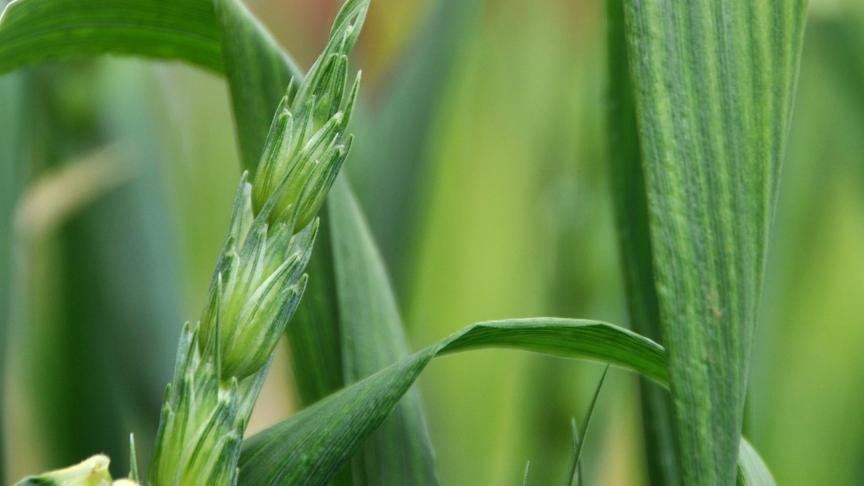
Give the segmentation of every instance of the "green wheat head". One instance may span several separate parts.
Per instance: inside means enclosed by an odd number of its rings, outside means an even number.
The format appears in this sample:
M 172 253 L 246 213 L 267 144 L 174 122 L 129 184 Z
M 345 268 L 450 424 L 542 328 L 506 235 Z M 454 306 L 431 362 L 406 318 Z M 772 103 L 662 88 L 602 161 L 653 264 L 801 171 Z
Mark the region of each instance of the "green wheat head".
M 346 133 L 359 85 L 359 74 L 348 87 L 348 54 L 355 43 L 368 7 L 368 1 L 348 0 L 338 14 L 325 49 L 303 82 L 292 81 L 276 112 L 258 170 L 251 182 L 244 173 L 236 196 L 230 228 L 214 274 L 207 303 L 199 321 L 187 323 L 183 331 L 173 380 L 166 392 L 151 475 L 152 485 L 236 484 L 237 464 L 243 432 L 277 343 L 283 333 L 305 289 L 307 277 L 303 272 L 310 256 L 318 225 L 316 214 L 348 154 L 352 137 Z

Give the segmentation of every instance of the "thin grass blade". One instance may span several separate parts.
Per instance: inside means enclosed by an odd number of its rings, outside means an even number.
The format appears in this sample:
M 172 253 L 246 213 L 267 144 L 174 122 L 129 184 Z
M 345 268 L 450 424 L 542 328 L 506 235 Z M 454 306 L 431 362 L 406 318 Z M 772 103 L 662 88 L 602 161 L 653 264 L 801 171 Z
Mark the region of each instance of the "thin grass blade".
M 380 255 L 345 178 L 333 187 L 329 202 L 337 293 L 341 318 L 340 323 L 344 377 L 346 383 L 353 383 L 407 357 L 410 353 L 394 295 Z M 419 394 L 416 390 L 409 391 L 390 416 L 363 446 L 353 464 L 353 477 L 355 485 L 426 485 L 437 484 L 434 469 L 434 459 Z
M 580 428 L 576 429 L 575 420 L 573 424 L 574 454 L 571 470 L 569 485 L 576 486 L 582 484 L 581 460 L 583 450 L 591 420 L 596 406 L 599 395 L 605 381 L 609 368 L 608 364 L 604 369 L 596 387 L 588 409 L 584 417 Z

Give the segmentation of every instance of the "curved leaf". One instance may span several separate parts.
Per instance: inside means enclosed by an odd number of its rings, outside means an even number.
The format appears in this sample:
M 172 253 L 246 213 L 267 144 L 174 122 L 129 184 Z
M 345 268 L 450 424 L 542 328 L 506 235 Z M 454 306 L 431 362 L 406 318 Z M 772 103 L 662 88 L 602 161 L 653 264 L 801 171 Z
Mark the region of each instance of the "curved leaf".
M 775 486 L 775 481 L 769 469 L 757 452 L 750 443 L 742 439 L 739 446 L 738 465 L 738 486 Z
M 409 356 L 410 352 L 393 292 L 383 263 L 361 212 L 345 179 L 341 178 L 334 186 L 329 197 L 329 213 L 332 236 L 333 260 L 340 318 L 341 356 L 345 383 L 353 383 Z M 364 445 L 352 465 L 354 485 L 399 485 L 410 484 L 416 486 L 437 484 L 431 441 L 428 434 L 419 392 L 409 391 L 390 416 Z
M 474 325 L 336 393 L 283 422 L 245 441 L 240 463 L 240 483 L 252 485 L 295 484 L 314 485 L 327 483 L 360 446 L 365 438 L 380 425 L 434 356 L 485 347 L 510 347 L 562 356 L 595 359 L 636 370 L 660 382 L 666 381 L 665 356 L 662 347 L 648 339 L 613 325 L 592 321 L 551 318 L 533 318 L 485 322 Z
M 212 71 L 221 72 L 222 58 L 220 50 L 220 30 L 215 18 L 212 2 L 199 0 L 15 0 L 7 5 L 0 18 L 0 73 L 35 63 L 57 60 L 85 58 L 103 54 L 122 54 L 164 59 L 180 59 Z
M 240 485 L 325 485 L 355 453 L 370 434 L 382 423 L 432 359 L 437 356 L 474 349 L 496 347 L 512 348 L 554 355 L 603 361 L 641 373 L 663 387 L 668 385 L 665 350 L 657 343 L 620 327 L 596 321 L 553 318 L 531 318 L 483 322 L 473 325 L 413 355 L 331 395 L 279 424 L 244 441 L 240 462 Z M 773 479 L 758 454 L 746 440 L 742 439 L 740 445 L 739 470 L 739 484 L 773 486 Z

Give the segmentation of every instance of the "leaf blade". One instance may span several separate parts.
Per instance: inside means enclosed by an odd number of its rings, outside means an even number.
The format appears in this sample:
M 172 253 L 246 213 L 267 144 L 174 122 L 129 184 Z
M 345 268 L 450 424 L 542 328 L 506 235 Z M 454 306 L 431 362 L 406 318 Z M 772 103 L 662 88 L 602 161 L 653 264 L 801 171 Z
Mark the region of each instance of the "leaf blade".
M 668 376 L 657 369 L 666 367 L 665 352 L 661 346 L 648 339 L 616 326 L 596 321 L 552 318 L 530 318 L 483 322 L 470 326 L 366 378 L 347 387 L 280 423 L 244 441 L 240 462 L 240 484 L 260 485 L 289 484 L 317 485 L 326 484 L 353 455 L 369 435 L 379 426 L 433 358 L 447 354 L 475 349 L 495 347 L 511 348 L 569 357 L 607 361 L 651 377 L 666 387 Z M 766 476 L 767 468 L 749 443 L 741 439 L 740 473 L 744 484 L 763 484 L 770 486 L 774 483 L 747 482 Z M 633 354 L 641 354 L 641 359 L 632 359 Z
M 751 337 L 758 309 L 765 249 L 789 117 L 803 27 L 805 0 L 782 0 L 758 3 L 732 3 L 710 0 L 691 2 L 643 2 L 625 1 L 625 20 L 648 199 L 651 240 L 663 339 L 669 350 L 671 386 L 676 422 L 679 464 L 684 484 L 733 484 L 741 431 Z
M 333 260 L 340 313 L 340 329 L 344 383 L 353 383 L 407 357 L 409 350 L 401 319 L 385 268 L 359 207 L 344 177 L 335 184 L 329 199 L 329 212 L 334 256 Z M 418 486 L 437 483 L 434 467 L 434 457 L 418 390 L 410 390 L 397 406 L 393 413 L 363 446 L 352 467 L 354 484 L 385 485 L 413 484 Z
M 15 232 L 13 228 L 14 213 L 18 198 L 23 190 L 25 179 L 25 138 L 21 128 L 24 124 L 21 120 L 25 117 L 24 98 L 25 85 L 19 74 L 0 77 L 0 105 L 8 108 L 0 111 L 0 376 L 5 376 L 7 356 L 7 340 L 9 324 L 12 320 L 13 292 L 16 272 L 14 268 L 14 260 Z M 0 457 L 5 457 L 5 423 L 0 422 Z M 0 409 L 6 410 L 5 387 L 0 387 Z M 4 477 L 4 463 L 0 460 L 0 478 Z
M 469 327 L 328 397 L 284 422 L 246 441 L 240 463 L 240 484 L 324 484 L 334 476 L 343 462 L 347 461 L 369 434 L 379 426 L 433 357 L 450 353 L 486 347 L 511 347 L 563 356 L 605 359 L 620 366 L 635 368 L 662 382 L 665 375 L 665 358 L 661 347 L 649 340 L 624 329 L 604 323 L 571 319 L 538 318 L 483 322 Z
M 776 483 L 769 469 L 759 454 L 747 440 L 742 439 L 739 447 L 738 466 L 738 485 L 743 486 L 775 486 Z
M 211 2 L 196 0 L 180 0 L 172 2 L 153 0 L 136 1 L 122 0 L 15 0 L 7 5 L 0 17 L 0 72 L 5 72 L 31 64 L 55 60 L 78 59 L 104 54 L 117 54 L 134 55 L 159 59 L 181 59 L 211 71 L 221 72 L 223 68 L 219 42 L 219 32 Z
M 606 4 L 607 38 L 608 97 L 607 110 L 610 185 L 613 198 L 620 267 L 622 271 L 629 319 L 635 331 L 656 340 L 661 336 L 659 309 L 652 258 L 647 197 L 640 150 L 632 80 L 629 72 L 624 20 L 623 2 L 619 0 L 608 0 Z M 648 476 L 653 484 L 678 485 L 680 481 L 674 439 L 672 403 L 667 392 L 640 377 L 641 408 Z

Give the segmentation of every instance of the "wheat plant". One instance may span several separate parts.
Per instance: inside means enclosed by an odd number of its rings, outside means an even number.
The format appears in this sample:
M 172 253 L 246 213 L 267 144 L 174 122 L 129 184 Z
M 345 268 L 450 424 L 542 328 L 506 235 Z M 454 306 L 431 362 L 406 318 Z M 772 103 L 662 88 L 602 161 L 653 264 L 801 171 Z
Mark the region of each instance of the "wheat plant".
M 229 226 L 201 316 L 183 327 L 172 380 L 166 391 L 147 480 L 139 477 L 133 442 L 130 478 L 112 484 L 189 485 L 281 484 L 438 485 L 432 445 L 414 382 L 434 357 L 482 348 L 501 347 L 600 361 L 640 374 L 651 483 L 693 485 L 774 484 L 766 465 L 742 435 L 745 393 L 768 237 L 791 112 L 805 12 L 804 0 L 775 0 L 759 3 L 700 0 L 692 2 L 617 0 L 607 1 L 611 169 L 621 252 L 632 330 L 595 320 L 542 317 L 479 322 L 411 354 L 384 265 L 347 180 L 336 180 L 353 142 L 348 130 L 358 95 L 359 77 L 349 76 L 348 57 L 357 40 L 369 6 L 369 0 L 346 0 L 334 21 L 325 48 L 305 76 L 239 0 L 141 0 L 15 0 L 0 16 L 0 72 L 51 59 L 77 58 L 107 53 L 182 60 L 225 77 L 229 86 L 244 174 L 237 189 Z M 293 417 L 248 438 L 245 429 L 281 337 L 289 335 L 300 397 L 307 406 Z M 20 484 L 112 485 L 108 457 L 97 455 L 69 468 L 25 478 Z M 575 436 L 574 458 L 567 480 L 579 483 L 587 420 Z M 439 21 L 464 7 L 454 0 L 442 2 Z
M 347 2 L 335 24 L 327 46 L 303 83 L 290 85 L 277 110 L 254 181 L 247 182 L 245 175 L 237 192 L 230 228 L 216 269 L 207 304 L 200 321 L 186 325 L 180 345 L 174 379 L 167 389 L 150 481 L 155 485 L 183 485 L 201 481 L 215 485 L 236 483 L 239 450 L 243 434 L 275 348 L 305 291 L 307 276 L 303 273 L 312 250 L 318 225 L 315 216 L 346 157 L 352 140 L 346 132 L 359 86 L 359 75 L 351 86 L 347 86 L 347 56 L 358 35 L 368 6 L 363 2 Z

